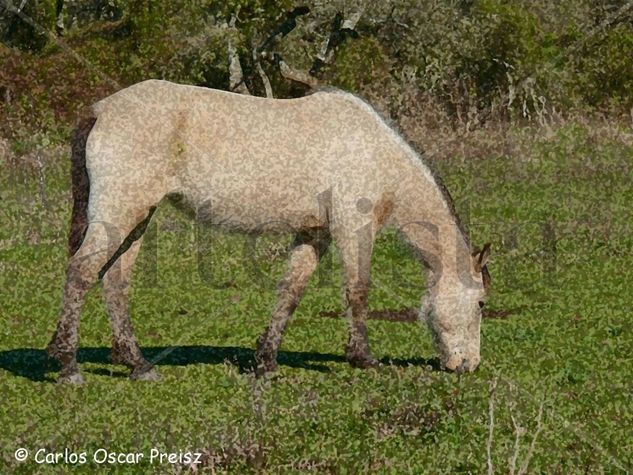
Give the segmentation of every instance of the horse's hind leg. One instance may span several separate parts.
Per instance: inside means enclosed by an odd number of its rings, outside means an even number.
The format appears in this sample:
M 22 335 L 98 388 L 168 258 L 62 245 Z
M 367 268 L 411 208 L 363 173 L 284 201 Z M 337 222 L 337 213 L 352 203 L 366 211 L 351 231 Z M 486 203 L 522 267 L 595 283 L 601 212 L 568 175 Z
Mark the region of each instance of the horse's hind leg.
M 87 292 L 97 282 L 100 269 L 105 265 L 118 247 L 120 242 L 113 242 L 115 233 L 109 226 L 100 223 L 91 223 L 87 229 L 81 245 L 75 254 L 70 258 L 67 269 L 62 308 L 56 330 L 51 341 L 48 346 L 48 354 L 58 360 L 62 365 L 59 375 L 58 382 L 82 383 L 83 379 L 79 371 L 76 359 L 76 353 L 78 342 L 78 332 L 80 312 Z
M 298 305 L 304 293 L 310 278 L 317 266 L 319 261 L 325 253 L 330 243 L 330 235 L 326 232 L 321 230 L 299 233 L 294 240 L 289 262 L 286 272 L 278 288 L 278 301 L 268 328 L 260 337 L 257 342 L 256 359 L 257 367 L 255 371 L 259 374 L 269 371 L 274 371 L 277 367 L 277 355 L 284 331 L 291 316 Z
M 130 214 L 123 212 L 120 224 L 108 223 L 104 221 L 94 221 L 89 223 L 83 240 L 79 248 L 69 261 L 64 289 L 62 309 L 56 330 L 51 341 L 48 346 L 48 354 L 57 359 L 62 365 L 59 376 L 59 382 L 81 383 L 83 379 L 79 371 L 76 359 L 76 353 L 78 342 L 78 330 L 80 313 L 87 292 L 98 280 L 116 254 L 121 251 L 123 243 L 138 223 L 130 219 Z
M 140 380 L 158 380 L 159 376 L 150 363 L 144 358 L 134 335 L 129 312 L 129 292 L 132 270 L 142 243 L 142 236 L 127 249 L 104 275 L 102 281 L 104 298 L 113 333 L 112 355 L 112 363 L 125 365 L 132 370 L 131 379 Z

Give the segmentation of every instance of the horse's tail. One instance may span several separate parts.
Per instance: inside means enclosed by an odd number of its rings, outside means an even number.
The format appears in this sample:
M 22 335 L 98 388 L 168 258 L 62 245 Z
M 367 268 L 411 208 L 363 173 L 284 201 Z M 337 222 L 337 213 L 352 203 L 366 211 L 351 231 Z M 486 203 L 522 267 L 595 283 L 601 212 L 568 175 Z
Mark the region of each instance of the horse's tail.
M 73 206 L 68 244 L 70 256 L 74 255 L 80 247 L 83 241 L 88 225 L 88 207 L 90 184 L 86 166 L 86 146 L 88 137 L 96 121 L 94 114 L 90 114 L 81 118 L 78 122 L 71 139 L 72 148 L 71 161 L 71 172 L 72 186 Z

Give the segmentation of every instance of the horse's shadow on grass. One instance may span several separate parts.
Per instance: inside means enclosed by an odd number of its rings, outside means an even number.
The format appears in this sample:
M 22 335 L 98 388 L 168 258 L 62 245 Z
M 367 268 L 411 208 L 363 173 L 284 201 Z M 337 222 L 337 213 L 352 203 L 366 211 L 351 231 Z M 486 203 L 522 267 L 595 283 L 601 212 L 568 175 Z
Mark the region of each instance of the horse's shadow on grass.
M 158 366 L 184 366 L 194 364 L 222 364 L 226 362 L 237 366 L 241 372 L 252 372 L 255 365 L 254 350 L 240 347 L 196 346 L 178 346 L 174 347 L 144 347 L 142 351 L 147 360 Z M 54 360 L 49 358 L 45 350 L 34 348 L 19 348 L 0 352 L 0 368 L 33 381 L 55 381 L 47 373 L 58 371 L 60 365 Z M 280 367 L 286 366 L 324 372 L 330 371 L 329 367 L 324 364 L 329 362 L 342 363 L 346 362 L 344 356 L 324 353 L 289 351 L 279 351 L 278 360 Z M 111 364 L 110 349 L 105 347 L 93 347 L 78 349 L 77 358 L 79 363 Z M 386 365 L 397 366 L 429 366 L 434 369 L 439 369 L 439 362 L 437 358 L 396 358 L 382 357 L 381 362 Z M 118 377 L 128 377 L 128 372 L 121 370 L 122 367 L 112 365 L 111 370 L 103 368 L 88 370 L 90 373 Z

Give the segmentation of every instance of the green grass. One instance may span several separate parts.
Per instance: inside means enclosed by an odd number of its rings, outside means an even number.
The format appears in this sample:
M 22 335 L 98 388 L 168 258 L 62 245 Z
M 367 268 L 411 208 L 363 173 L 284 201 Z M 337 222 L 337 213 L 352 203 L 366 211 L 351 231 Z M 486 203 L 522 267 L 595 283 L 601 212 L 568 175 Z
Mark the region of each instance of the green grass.
M 491 382 L 496 379 L 492 457 L 496 473 L 507 473 L 516 438 L 512 418 L 525 429 L 516 469 L 525 459 L 536 430 L 539 407 L 543 402 L 542 426 L 529 465 L 529 473 L 619 473 L 631 469 L 633 451 L 631 310 L 633 306 L 633 224 L 631 174 L 633 147 L 621 141 L 595 140 L 587 128 L 568 126 L 533 143 L 524 156 L 492 156 L 475 160 L 459 157 L 437 164 L 477 244 L 493 240 L 491 310 L 510 312 L 505 318 L 485 319 L 482 331 L 482 363 L 478 372 L 460 377 L 432 369 L 434 352 L 428 331 L 419 325 L 371 320 L 369 337 L 376 356 L 394 363 L 372 371 L 353 370 L 343 361 L 346 321 L 319 317 L 320 311 L 341 309 L 340 276 L 335 252 L 307 293 L 289 327 L 282 348 L 280 372 L 259 381 L 243 369 L 275 301 L 275 286 L 284 266 L 283 248 L 289 235 L 258 239 L 254 257 L 244 265 L 246 238 L 202 229 L 196 238 L 195 226 L 169 206 L 162 207 L 155 218 L 155 238 L 148 238 L 138 264 L 131 302 L 136 334 L 147 356 L 158 359 L 161 383 L 129 382 L 123 368 L 108 363 L 110 331 L 98 288 L 91 292 L 82 317 L 80 362 L 88 383 L 80 388 L 54 385 L 55 367 L 43 354 L 54 327 L 60 303 L 65 261 L 65 236 L 69 213 L 68 163 L 61 154 L 48 162 L 42 173 L 0 163 L 0 430 L 0 473 L 92 473 L 97 467 L 112 473 L 174 473 L 180 466 L 147 462 L 151 447 L 167 452 L 204 451 L 206 471 L 279 472 L 481 473 L 486 471 Z M 419 266 L 389 232 L 381 237 L 373 261 L 374 288 L 369 302 L 372 310 L 418 306 L 425 282 Z M 82 465 L 36 464 L 31 457 L 38 450 L 87 452 L 88 463 Z M 100 447 L 113 452 L 144 452 L 142 465 L 95 465 L 90 459 Z M 13 453 L 20 446 L 32 452 L 28 462 L 16 463 Z

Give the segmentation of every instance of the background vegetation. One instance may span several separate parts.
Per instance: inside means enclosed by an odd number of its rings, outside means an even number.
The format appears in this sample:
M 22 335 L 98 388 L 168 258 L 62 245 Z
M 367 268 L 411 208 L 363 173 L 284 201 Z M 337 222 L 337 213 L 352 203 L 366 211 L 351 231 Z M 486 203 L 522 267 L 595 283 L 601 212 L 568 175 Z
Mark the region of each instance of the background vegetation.
M 52 0 L 12 2 L 41 27 L 33 27 L 0 6 L 0 34 L 5 46 L 0 51 L 0 84 L 4 98 L 0 113 L 4 120 L 35 113 L 43 126 L 54 127 L 58 120 L 72 122 L 74 109 L 121 87 L 152 77 L 227 89 L 229 80 L 227 43 L 229 39 L 235 44 L 255 93 L 263 94 L 262 84 L 252 72 L 251 50 L 262 43 L 296 6 L 309 6 L 310 12 L 297 18 L 297 27 L 266 49 L 280 54 L 291 66 L 308 71 L 326 38 L 333 32 L 332 23 L 338 12 L 346 18 L 355 13 L 361 14 L 354 30 L 356 34 L 339 46 L 335 60 L 318 72 L 322 83 L 342 87 L 375 99 L 395 121 L 411 109 L 430 108 L 448 121 L 472 128 L 494 119 L 543 119 L 575 109 L 629 114 L 633 103 L 633 7 L 624 0 L 565 0 L 558 2 L 535 0 L 472 0 L 429 2 L 406 0 L 354 2 L 349 0 L 305 2 L 256 0 L 198 1 Z M 297 94 L 271 64 L 263 64 L 279 97 Z M 55 42 L 54 32 L 63 34 L 63 47 Z M 6 135 L 14 124 L 9 122 L 2 132 Z M 70 47 L 83 61 L 66 51 Z
M 67 465 L 42 466 L 14 461 L 16 448 L 87 451 L 199 450 L 205 453 L 199 472 L 474 473 L 512 473 L 627 473 L 633 465 L 630 356 L 633 267 L 632 209 L 633 125 L 633 5 L 623 1 L 476 0 L 420 2 L 409 0 L 379 2 L 230 0 L 226 1 L 14 0 L 11 4 L 37 23 L 31 25 L 0 6 L 0 377 L 1 473 L 68 473 Z M 384 367 L 369 371 L 352 370 L 344 361 L 345 321 L 322 316 L 341 313 L 339 265 L 335 248 L 299 308 L 282 347 L 280 373 L 257 381 L 248 370 L 256 337 L 265 327 L 285 260 L 289 236 L 258 239 L 254 247 L 244 237 L 198 228 L 168 205 L 159 209 L 143 247 L 132 290 L 132 312 L 137 334 L 147 356 L 156 361 L 164 381 L 148 384 L 129 382 L 123 369 L 109 363 L 109 324 L 97 288 L 91 294 L 83 316 L 80 360 L 88 381 L 83 388 L 52 385 L 56 369 L 42 351 L 53 331 L 61 297 L 70 206 L 68 139 L 78 109 L 129 84 L 152 77 L 224 89 L 230 88 L 228 40 L 235 46 L 250 93 L 263 95 L 266 91 L 252 54 L 302 5 L 311 8 L 286 35 L 270 42 L 259 60 L 277 98 L 304 94 L 306 87 L 281 77 L 273 52 L 298 71 L 311 71 L 326 40 L 339 45 L 313 75 L 320 83 L 358 92 L 378 108 L 441 173 L 475 242 L 494 241 L 491 267 L 494 289 L 483 324 L 481 369 L 464 377 L 438 372 L 429 333 L 418 325 L 385 321 L 370 321 L 370 340 Z M 380 239 L 373 263 L 372 310 L 417 308 L 425 281 L 419 267 L 391 233 Z M 143 472 L 172 473 L 191 471 L 187 466 L 142 465 Z M 107 466 L 112 473 L 139 473 L 139 466 Z M 96 465 L 74 466 L 74 472 L 93 473 Z M 347 32 L 343 22 L 360 13 L 357 23 Z

